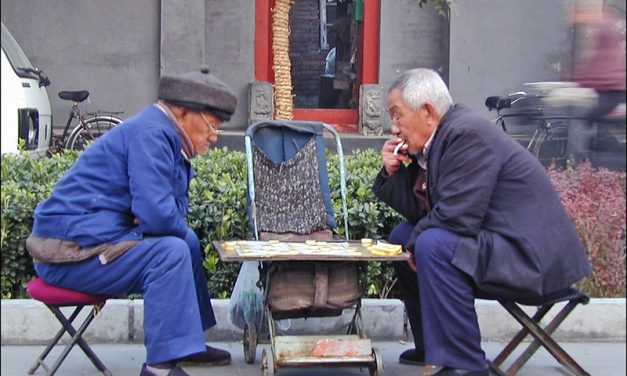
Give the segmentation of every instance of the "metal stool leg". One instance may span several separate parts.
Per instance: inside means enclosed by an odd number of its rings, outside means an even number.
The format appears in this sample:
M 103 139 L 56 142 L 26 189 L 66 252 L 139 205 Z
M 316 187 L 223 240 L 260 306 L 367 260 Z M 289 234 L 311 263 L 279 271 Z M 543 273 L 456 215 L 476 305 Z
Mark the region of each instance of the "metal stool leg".
M 84 306 L 78 306 L 69 318 L 65 317 L 58 306 L 47 305 L 54 314 L 62 325 L 62 328 L 53 341 L 46 349 L 40 358 L 39 358 L 28 373 L 33 374 L 40 364 L 46 371 L 48 376 L 53 376 L 76 343 L 79 346 L 98 370 L 107 376 L 111 376 L 111 373 L 104 365 L 84 340 L 82 336 L 95 317 L 96 312 L 104 306 L 104 301 L 94 306 L 77 331 L 72 325 L 73 321 Z M 61 337 L 66 331 L 72 337 L 70 341 L 66 346 L 61 354 L 49 370 L 43 361 Z
M 49 369 L 44 362 L 45 359 L 66 331 L 65 327 L 63 325 L 61 328 L 53 338 L 46 348 L 41 354 L 28 371 L 28 374 L 31 375 L 41 366 L 49 373 Z M 76 308 L 71 315 L 67 320 L 71 323 L 77 316 L 81 311 L 84 306 L 81 305 L 76 307 Z M 47 307 L 52 310 L 50 306 Z

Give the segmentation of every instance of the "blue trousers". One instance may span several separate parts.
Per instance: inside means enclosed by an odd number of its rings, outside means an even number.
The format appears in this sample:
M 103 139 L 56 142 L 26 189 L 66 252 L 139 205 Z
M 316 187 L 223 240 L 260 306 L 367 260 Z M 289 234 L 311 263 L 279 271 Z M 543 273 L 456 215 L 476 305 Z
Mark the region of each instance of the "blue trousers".
M 449 231 L 437 228 L 431 228 L 422 232 L 416 240 L 414 254 L 416 262 L 423 335 L 425 349 L 426 363 L 470 370 L 485 370 L 488 366 L 484 351 L 481 348 L 481 337 L 474 302 L 474 284 L 470 277 L 452 264 L 455 249 L 459 240 L 459 236 Z M 393 230 L 395 243 L 403 244 L 402 239 L 408 240 L 414 226 L 404 221 Z
M 146 238 L 119 257 L 108 264 L 102 265 L 97 256 L 78 263 L 54 264 L 35 264 L 36 273 L 48 283 L 62 287 L 87 292 L 120 296 L 137 293 L 143 294 L 144 304 L 144 330 L 148 364 L 160 363 L 205 351 L 204 331 L 216 324 L 203 267 L 199 239 L 192 230 L 188 229 L 185 239 L 171 236 Z

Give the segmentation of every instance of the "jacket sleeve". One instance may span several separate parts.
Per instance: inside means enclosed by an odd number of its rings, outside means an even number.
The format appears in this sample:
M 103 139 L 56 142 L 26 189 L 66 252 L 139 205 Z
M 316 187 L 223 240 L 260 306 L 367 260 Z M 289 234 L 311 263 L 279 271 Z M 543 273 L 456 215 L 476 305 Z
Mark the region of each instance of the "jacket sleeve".
M 374 181 L 372 189 L 376 196 L 396 211 L 413 224 L 417 223 L 419 219 L 426 215 L 426 209 L 424 204 L 416 198 L 412 190 L 415 178 L 404 165 L 393 176 L 385 176 L 383 167 Z
M 177 150 L 176 143 L 161 130 L 152 130 L 139 133 L 132 141 L 133 145 L 128 148 L 128 166 L 129 186 L 131 198 L 131 206 L 133 214 L 139 222 L 139 228 L 143 233 L 153 235 L 171 235 L 184 238 L 187 231 L 187 222 L 176 201 L 176 192 L 181 189 L 187 189 L 187 182 L 176 176 L 181 167 L 176 164 L 175 153 L 181 153 Z

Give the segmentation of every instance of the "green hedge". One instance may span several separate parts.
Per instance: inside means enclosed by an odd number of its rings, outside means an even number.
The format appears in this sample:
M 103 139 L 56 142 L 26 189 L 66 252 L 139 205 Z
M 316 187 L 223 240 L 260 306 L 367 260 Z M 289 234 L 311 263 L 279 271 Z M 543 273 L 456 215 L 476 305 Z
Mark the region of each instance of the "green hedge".
M 246 173 L 244 152 L 214 149 L 192 160 L 196 174 L 190 186 L 189 225 L 198 235 L 206 255 L 204 263 L 208 278 L 210 290 L 213 296 L 225 298 L 230 295 L 240 264 L 236 263 L 221 263 L 210 241 L 221 239 L 250 239 L 251 235 L 248 229 L 246 211 Z M 66 152 L 50 158 L 36 158 L 26 154 L 2 156 L 2 217 L 1 230 L 2 274 L 1 278 L 2 298 L 25 298 L 25 285 L 34 274 L 31 261 L 24 244 L 32 226 L 32 213 L 37 203 L 49 195 L 55 183 L 79 155 L 74 152 Z M 400 217 L 386 206 L 377 202 L 370 188 L 372 182 L 381 165 L 378 151 L 356 151 L 346 158 L 350 237 L 355 240 L 362 237 L 385 238 L 392 227 L 400 221 Z M 387 263 L 369 263 L 366 279 L 367 292 L 369 297 L 386 297 L 394 283 L 391 265 Z M 337 155 L 329 155 L 330 186 L 339 187 Z M 339 189 L 333 189 L 333 204 L 338 217 L 338 223 L 343 224 Z
M 575 169 L 561 170 L 549 169 L 550 174 L 579 233 L 585 244 L 594 267 L 594 273 L 580 284 L 581 288 L 596 297 L 625 297 L 625 172 L 614 172 L 582 165 Z M 211 149 L 204 155 L 193 159 L 196 175 L 190 187 L 189 225 L 198 235 L 205 253 L 204 263 L 212 296 L 226 298 L 230 295 L 240 263 L 221 263 L 210 241 L 221 239 L 248 239 L 252 236 L 248 230 L 246 212 L 246 178 L 245 157 L 243 153 L 224 149 Z M 34 274 L 31 259 L 23 246 L 32 226 L 32 213 L 37 203 L 48 196 L 55 183 L 79 155 L 75 152 L 65 152 L 50 158 L 36 158 L 26 154 L 1 156 L 2 182 L 1 257 L 2 263 L 1 286 L 2 298 L 26 298 L 25 285 Z M 385 238 L 402 217 L 376 199 L 370 187 L 381 166 L 379 150 L 356 151 L 345 157 L 350 238 L 357 239 L 364 237 Z M 395 297 L 393 270 L 390 263 L 368 263 L 365 285 L 367 297 Z M 330 183 L 334 208 L 339 225 L 343 224 L 341 201 L 339 194 L 339 177 L 337 156 L 333 154 L 328 157 Z M 343 225 L 336 230 L 342 234 Z
M 1 194 L 2 210 L 0 231 L 1 243 L 1 288 L 2 298 L 20 298 L 25 296 L 25 285 L 34 273 L 30 257 L 25 249 L 25 241 L 30 232 L 32 225 L 32 213 L 37 203 L 48 196 L 55 183 L 60 177 L 72 164 L 78 155 L 78 152 L 66 152 L 50 158 L 35 158 L 26 153 L 16 155 L 10 154 L 2 155 L 1 164 Z

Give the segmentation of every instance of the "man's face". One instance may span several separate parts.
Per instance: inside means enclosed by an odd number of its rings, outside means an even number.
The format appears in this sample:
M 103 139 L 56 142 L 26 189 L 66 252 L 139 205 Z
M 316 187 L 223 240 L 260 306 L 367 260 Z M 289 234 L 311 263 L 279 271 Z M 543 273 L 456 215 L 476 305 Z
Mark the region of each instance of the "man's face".
M 220 132 L 219 128 L 223 121 L 211 113 L 195 111 L 189 111 L 186 121 L 187 125 L 183 125 L 194 147 L 196 155 L 202 154 L 207 151 L 210 145 L 216 143 Z
M 402 93 L 400 88 L 395 88 L 388 94 L 387 107 L 392 121 L 391 132 L 404 140 L 408 147 L 407 151 L 411 154 L 422 151 L 427 141 L 435 129 L 429 122 L 429 114 L 424 104 L 418 111 L 414 110 L 406 104 L 402 97 Z

